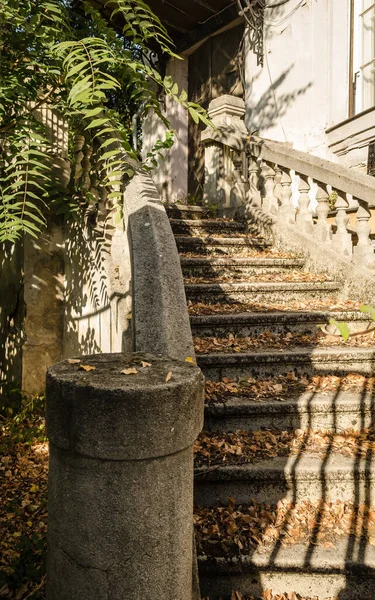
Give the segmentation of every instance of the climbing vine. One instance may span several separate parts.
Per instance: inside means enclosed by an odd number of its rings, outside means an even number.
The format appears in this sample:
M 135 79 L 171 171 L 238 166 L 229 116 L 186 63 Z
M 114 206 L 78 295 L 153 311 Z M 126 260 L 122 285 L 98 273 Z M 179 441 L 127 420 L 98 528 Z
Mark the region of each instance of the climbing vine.
M 90 199 L 88 188 L 72 177 L 68 184 L 64 184 L 53 166 L 53 141 L 47 125 L 40 118 L 39 111 L 48 109 L 68 124 L 70 159 L 72 161 L 75 136 L 83 136 L 85 146 L 95 148 L 97 179 L 108 188 L 108 197 L 115 202 L 125 176 L 132 177 L 137 153 L 132 145 L 134 116 L 142 119 L 152 110 L 168 128 L 165 139 L 157 142 L 144 167 L 150 169 L 161 152 L 172 144 L 172 137 L 160 100 L 161 92 L 183 105 L 195 121 L 210 123 L 200 105 L 188 102 L 186 92 L 159 70 L 149 58 L 155 50 L 161 58 L 178 58 L 173 51 L 173 43 L 163 25 L 143 0 L 110 0 L 99 10 L 86 0 L 0 0 L 0 241 L 18 241 L 26 232 L 36 238 L 45 224 L 48 212 L 52 210 L 78 217 Z

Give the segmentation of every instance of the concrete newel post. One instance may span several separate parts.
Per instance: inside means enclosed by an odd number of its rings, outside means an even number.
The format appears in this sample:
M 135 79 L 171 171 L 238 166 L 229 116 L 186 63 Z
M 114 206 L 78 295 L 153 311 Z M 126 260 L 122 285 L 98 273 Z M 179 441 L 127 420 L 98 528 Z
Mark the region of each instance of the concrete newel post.
M 204 380 L 199 368 L 189 363 L 142 353 L 129 354 L 105 354 L 82 357 L 79 364 L 64 361 L 49 369 L 47 376 L 47 429 L 50 442 L 49 516 L 47 578 L 47 596 L 49 600 L 192 600 L 193 443 L 203 424 Z M 136 374 L 122 374 L 123 369 L 137 369 Z M 80 368 L 80 364 L 95 368 L 89 371 Z

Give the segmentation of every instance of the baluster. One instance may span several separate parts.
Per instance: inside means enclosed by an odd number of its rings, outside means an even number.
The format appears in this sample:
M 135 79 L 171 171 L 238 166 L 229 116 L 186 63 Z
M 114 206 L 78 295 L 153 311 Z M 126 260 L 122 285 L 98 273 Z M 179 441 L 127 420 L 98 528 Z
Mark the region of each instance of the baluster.
M 278 201 L 274 194 L 275 183 L 274 179 L 275 173 L 274 169 L 267 163 L 263 160 L 261 169 L 262 175 L 264 179 L 265 195 L 263 202 L 263 207 L 265 211 L 270 213 L 277 214 L 278 212 Z
M 308 234 L 312 234 L 313 230 L 313 220 L 312 213 L 308 209 L 310 202 L 309 192 L 310 190 L 310 185 L 308 181 L 308 177 L 300 174 L 300 179 L 298 189 L 300 193 L 299 202 L 299 211 L 296 217 L 296 222 L 299 228 L 304 232 Z
M 281 185 L 282 189 L 281 194 L 281 202 L 280 213 L 282 218 L 284 222 L 292 224 L 295 222 L 295 209 L 291 202 L 291 198 L 292 194 L 291 185 L 292 180 L 288 171 L 286 170 L 282 170 Z
M 341 192 L 337 191 L 338 195 L 335 204 L 335 208 L 337 212 L 335 220 L 336 224 L 336 232 L 333 237 L 334 246 L 337 251 L 349 256 L 352 256 L 352 239 L 351 235 L 348 231 L 347 226 L 349 218 L 346 212 L 349 205 L 348 201 L 343 196 Z
M 356 230 L 358 238 L 357 246 L 354 247 L 354 254 L 356 259 L 367 265 L 373 265 L 375 262 L 374 248 L 370 239 L 371 228 L 369 222 L 371 215 L 368 205 L 368 203 L 362 200 L 358 200 L 359 206 L 356 215 L 357 221 L 356 226 Z
M 327 218 L 329 211 L 329 195 L 327 192 L 325 184 L 318 184 L 316 198 L 318 205 L 316 211 L 318 218 L 318 220 L 315 228 L 321 240 L 329 244 L 332 240 L 332 232 L 330 224 L 328 222 Z
M 274 195 L 277 199 L 280 206 L 282 203 L 282 187 L 281 182 L 283 173 L 281 168 L 277 165 L 274 166 L 275 174 L 275 179 L 274 177 L 275 184 L 274 191 Z
M 261 207 L 261 194 L 259 190 L 259 166 L 256 160 L 251 157 L 249 161 L 249 186 L 248 199 L 252 206 Z
M 245 203 L 247 194 L 248 186 L 248 182 L 244 175 L 244 157 L 242 153 L 238 152 L 233 152 L 232 158 L 233 162 L 233 185 L 230 194 L 230 207 L 237 207 L 241 206 Z
M 224 170 L 223 145 L 213 142 L 205 145 L 205 170 L 203 195 L 204 203 L 207 206 L 214 204 L 222 205 L 225 195 L 223 187 L 224 179 Z

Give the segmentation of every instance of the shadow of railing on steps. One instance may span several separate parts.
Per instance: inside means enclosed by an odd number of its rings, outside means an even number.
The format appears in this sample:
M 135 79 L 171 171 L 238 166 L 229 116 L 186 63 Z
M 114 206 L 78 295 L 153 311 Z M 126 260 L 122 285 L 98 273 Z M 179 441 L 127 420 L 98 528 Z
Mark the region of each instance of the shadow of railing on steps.
M 375 437 L 366 433 L 374 429 L 375 391 L 371 362 L 375 360 L 375 350 L 366 352 L 366 362 L 357 361 L 357 376 L 347 377 L 348 369 L 338 364 L 335 368 L 324 362 L 317 366 L 314 356 L 315 348 L 311 348 L 311 356 L 299 367 L 287 366 L 298 375 L 311 374 L 315 371 L 324 378 L 313 388 L 300 393 L 299 404 L 294 413 L 288 417 L 291 428 L 304 431 L 297 452 L 292 451 L 284 460 L 284 484 L 286 495 L 280 494 L 279 501 L 290 503 L 284 513 L 282 522 L 278 523 L 278 537 L 270 544 L 265 525 L 259 537 L 261 541 L 249 554 L 244 566 L 250 572 L 246 583 L 240 577 L 239 562 L 231 563 L 230 572 L 216 571 L 217 583 L 213 583 L 214 574 L 207 564 L 202 563 L 203 592 L 212 600 L 220 597 L 214 594 L 219 585 L 225 593 L 224 598 L 229 598 L 232 589 L 257 595 L 272 587 L 267 571 L 289 573 L 291 578 L 302 572 L 317 576 L 337 576 L 335 596 L 342 600 L 373 600 L 375 595 L 371 590 L 371 578 L 366 582 L 366 577 L 375 577 L 375 554 L 369 545 L 369 531 L 375 522 L 375 480 L 373 472 Z M 296 528 L 296 515 L 293 509 L 296 503 L 311 499 L 303 496 L 303 483 L 300 478 L 302 465 L 306 452 L 314 452 L 314 429 L 329 430 L 337 436 L 352 428 L 355 432 L 351 446 L 345 447 L 348 439 L 343 436 L 341 449 L 337 437 L 327 436 L 326 444 L 319 451 L 319 481 L 320 501 L 309 528 L 308 539 L 298 545 L 295 563 L 285 564 L 285 539 L 289 535 L 288 530 Z M 324 375 L 336 374 L 335 389 L 328 394 Z M 329 411 L 317 414 L 317 401 L 321 402 L 325 395 Z M 219 412 L 209 421 L 211 433 L 216 419 L 219 429 L 223 424 Z M 325 564 L 317 555 L 318 546 L 324 548 Z M 239 415 L 232 421 L 233 431 L 238 429 Z M 262 421 L 259 409 L 255 418 L 260 428 Z M 342 471 L 337 456 L 341 453 L 344 458 Z M 268 547 L 266 559 L 261 548 L 265 542 Z M 277 426 L 277 412 L 272 419 L 272 426 Z M 329 522 L 330 513 L 336 521 L 336 527 Z M 277 589 L 277 593 L 292 591 L 288 589 Z M 238 505 L 245 504 L 243 497 L 238 500 Z M 288 549 L 293 553 L 293 544 L 287 544 Z M 327 588 L 326 598 L 332 588 L 331 583 Z M 249 374 L 255 377 L 250 365 Z M 281 401 L 279 414 L 283 413 Z M 319 585 L 324 589 L 324 580 Z M 275 487 L 279 488 L 279 482 L 275 482 Z M 311 597 L 307 592 L 303 597 Z M 241 550 L 238 556 L 241 563 Z M 234 377 L 233 371 L 228 377 Z M 340 498 L 345 504 L 339 503 Z

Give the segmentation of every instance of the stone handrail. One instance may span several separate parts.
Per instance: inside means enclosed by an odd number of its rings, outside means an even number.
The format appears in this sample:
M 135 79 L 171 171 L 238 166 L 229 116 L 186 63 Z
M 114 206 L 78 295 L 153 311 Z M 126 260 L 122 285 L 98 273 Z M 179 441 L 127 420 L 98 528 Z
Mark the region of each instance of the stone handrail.
M 287 144 L 260 138 L 251 135 L 247 144 L 249 154 L 253 157 L 260 158 L 270 163 L 277 164 L 287 169 L 294 170 L 296 173 L 310 177 L 314 180 L 331 186 L 335 189 L 367 202 L 369 206 L 375 206 L 375 182 L 373 177 L 360 172 L 349 169 L 331 161 L 303 152 L 293 149 Z
M 375 193 L 373 177 L 350 170 L 330 161 L 293 149 L 289 145 L 250 136 L 247 146 L 249 177 L 249 190 L 248 201 L 253 202 L 288 225 L 294 226 L 302 233 L 312 236 L 338 253 L 347 257 L 352 257 L 366 267 L 375 267 L 374 247 L 371 238 L 371 207 L 375 206 Z M 356 220 L 353 229 L 349 222 L 348 210 L 352 212 L 354 207 Z M 333 207 L 335 211 L 335 224 L 329 223 L 328 214 Z
M 189 356 L 194 357 L 194 351 L 179 257 L 175 241 L 166 212 L 151 177 L 138 167 L 133 177 L 126 186 L 124 194 L 124 214 L 125 226 L 129 234 L 129 243 L 131 254 L 133 316 L 132 320 L 133 336 L 133 349 L 137 351 L 145 351 L 184 360 Z
M 205 198 L 207 204 L 216 203 L 220 211 L 229 215 L 231 211 L 238 211 L 242 204 L 248 215 L 256 208 L 258 221 L 268 217 L 268 225 L 273 224 L 273 230 L 290 229 L 309 237 L 313 241 L 330 249 L 336 256 L 355 261 L 363 267 L 375 267 L 374 247 L 371 237 L 371 209 L 375 207 L 375 183 L 372 177 L 310 154 L 293 149 L 290 144 L 272 141 L 249 135 L 242 120 L 245 113 L 245 106 L 242 99 L 226 95 L 212 100 L 208 113 L 214 125 L 213 129 L 208 128 L 202 132 L 202 141 L 205 146 Z M 332 220 L 332 209 L 334 209 L 334 224 Z

